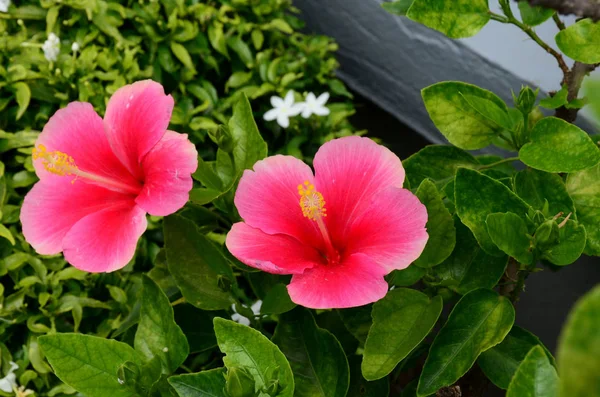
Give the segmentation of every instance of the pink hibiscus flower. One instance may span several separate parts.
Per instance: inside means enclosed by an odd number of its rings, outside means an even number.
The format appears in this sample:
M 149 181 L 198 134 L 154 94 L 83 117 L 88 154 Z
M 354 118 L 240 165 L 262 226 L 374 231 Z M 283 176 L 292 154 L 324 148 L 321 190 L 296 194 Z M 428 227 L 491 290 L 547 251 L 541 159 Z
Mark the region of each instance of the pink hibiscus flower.
M 314 158 L 315 176 L 309 166 L 294 157 L 278 155 L 267 158 L 254 164 L 254 171 L 246 170 L 241 179 L 235 198 L 235 204 L 244 222 L 234 224 L 226 239 L 226 244 L 231 253 L 245 264 L 273 274 L 293 274 L 288 292 L 295 303 L 311 308 L 344 308 L 364 305 L 381 299 L 389 288 L 383 276 L 393 270 L 405 268 L 421 254 L 429 237 L 425 228 L 427 217 L 426 209 L 411 192 L 402 188 L 405 174 L 399 158 L 387 149 L 366 138 L 347 137 L 328 142 L 321 147 Z
M 74 102 L 56 112 L 50 119 L 39 136 L 33 153 L 34 167 L 40 180 L 25 197 L 20 216 L 25 238 L 39 254 L 51 255 L 63 252 L 66 260 L 79 269 L 91 272 L 110 272 L 124 267 L 133 257 L 138 240 L 147 227 L 146 214 L 162 216 L 175 212 L 185 204 L 193 184 L 191 174 L 197 167 L 197 151 L 186 135 L 167 130 L 174 103 L 172 96 L 165 95 L 162 85 L 147 79 L 121 88 L 111 97 L 103 120 L 89 103 Z

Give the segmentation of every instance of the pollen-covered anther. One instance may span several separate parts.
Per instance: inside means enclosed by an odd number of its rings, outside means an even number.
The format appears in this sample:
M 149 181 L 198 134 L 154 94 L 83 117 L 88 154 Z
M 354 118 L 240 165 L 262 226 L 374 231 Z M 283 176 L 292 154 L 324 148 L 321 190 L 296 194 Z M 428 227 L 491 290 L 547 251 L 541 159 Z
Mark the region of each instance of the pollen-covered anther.
M 325 201 L 321 193 L 316 190 L 313 184 L 307 181 L 302 184 L 298 185 L 298 192 L 300 196 L 300 200 L 299 203 L 304 216 L 312 220 L 314 220 L 320 217 L 325 217 L 326 215 Z
M 49 152 L 45 146 L 40 144 L 32 150 L 32 156 L 34 160 L 41 159 L 44 167 L 48 172 L 62 176 L 69 175 L 73 175 L 77 168 L 77 167 L 73 158 L 67 154 L 59 151 L 55 151 Z

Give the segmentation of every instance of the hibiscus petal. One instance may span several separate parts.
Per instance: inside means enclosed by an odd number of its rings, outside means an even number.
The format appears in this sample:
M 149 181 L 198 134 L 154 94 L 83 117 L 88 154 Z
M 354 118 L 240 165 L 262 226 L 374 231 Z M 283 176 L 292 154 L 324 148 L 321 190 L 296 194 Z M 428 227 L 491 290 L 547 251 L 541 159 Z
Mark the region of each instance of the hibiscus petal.
M 131 200 L 127 203 L 90 214 L 79 221 L 70 229 L 63 241 L 63 250 L 66 261 L 81 270 L 91 272 L 111 272 L 122 268 L 133 258 L 136 248 L 137 242 L 147 227 L 145 212 Z
M 53 179 L 43 179 L 34 185 L 25 197 L 20 215 L 23 233 L 28 243 L 40 254 L 49 255 L 56 254 L 62 251 L 63 247 L 62 243 L 65 236 L 75 223 L 90 214 L 115 205 L 132 200 L 129 196 L 76 180 L 72 182 L 70 178 L 64 177 L 57 177 Z
M 144 176 L 144 185 L 139 195 L 136 199 L 136 203 L 151 215 L 160 216 L 165 216 L 173 213 L 185 205 L 189 198 L 189 192 L 192 188 L 193 182 L 191 175 L 197 168 L 198 156 L 195 146 L 187 139 L 187 135 L 171 131 L 167 131 L 161 139 L 144 158 L 142 165 Z
M 295 238 L 301 242 L 316 247 L 322 246 L 322 238 L 314 222 L 304 217 L 299 203 L 300 199 L 297 187 L 305 181 L 313 182 L 313 176 L 310 167 L 296 158 L 291 156 L 276 155 L 257 162 L 254 166 L 254 171 L 246 170 L 241 178 L 234 201 L 240 215 L 249 226 L 260 229 L 267 234 L 286 234 Z
M 416 196 L 406 189 L 388 188 L 374 197 L 369 207 L 350 225 L 350 229 L 346 243 L 346 253 L 361 253 L 367 255 L 385 269 L 386 273 L 396 269 L 404 269 L 420 256 L 428 240 L 428 235 L 425 227 L 428 217 L 426 207 L 420 202 Z
M 288 291 L 293 302 L 306 307 L 316 309 L 343 308 L 360 306 L 377 301 L 386 295 L 388 288 L 388 283 L 383 279 L 384 272 L 376 263 L 367 256 L 362 254 L 355 254 L 348 257 L 339 265 L 326 265 L 316 266 L 307 270 L 302 274 L 293 275 L 291 282 L 288 286 Z
M 170 95 L 165 95 L 162 85 L 150 80 L 144 80 L 122 87 L 115 92 L 108 103 L 104 120 L 105 132 L 112 148 L 117 157 L 133 175 L 139 178 L 142 176 L 139 164 L 143 158 L 162 137 L 166 131 L 170 120 L 174 102 Z
M 99 175 L 111 178 L 136 187 L 138 183 L 117 158 L 113 152 L 106 137 L 102 120 L 89 103 L 77 102 L 72 102 L 64 108 L 59 110 L 51 117 L 36 141 L 36 145 L 45 145 L 47 152 L 58 151 L 65 153 L 73 158 L 76 165 L 79 169 Z M 42 159 L 38 159 L 33 162 L 37 175 L 42 179 L 50 178 L 55 179 L 73 178 L 67 176 L 63 177 L 49 173 L 44 168 Z
M 284 234 L 269 235 L 258 229 L 253 228 L 242 222 L 233 225 L 226 239 L 226 245 L 229 251 L 238 259 L 249 266 L 274 274 L 300 274 L 306 269 L 321 263 L 322 258 L 314 248 L 303 244 L 294 238 Z
M 390 187 L 402 187 L 405 173 L 399 158 L 389 150 L 367 138 L 352 136 L 333 140 L 326 143 L 320 148 L 314 158 L 315 178 L 316 189 L 321 192 L 326 203 L 327 214 L 326 223 L 336 246 L 343 246 L 348 225 L 365 210 L 370 203 L 372 197 L 384 189 Z

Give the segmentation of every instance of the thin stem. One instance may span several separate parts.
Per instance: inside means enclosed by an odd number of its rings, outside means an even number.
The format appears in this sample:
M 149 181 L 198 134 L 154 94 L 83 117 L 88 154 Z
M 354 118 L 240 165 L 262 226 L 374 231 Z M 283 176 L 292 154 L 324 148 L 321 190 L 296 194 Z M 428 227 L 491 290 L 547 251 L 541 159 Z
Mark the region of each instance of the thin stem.
M 182 297 L 178 299 L 172 302 L 171 301 L 171 306 L 173 307 L 180 304 L 185 303 L 186 301 L 184 297 Z
M 502 15 L 489 11 L 490 19 L 503 23 L 509 23 L 509 22 L 508 18 Z
M 519 160 L 519 157 L 510 157 L 490 164 L 479 167 L 478 170 L 483 170 L 493 168 L 499 165 L 506 163 L 517 161 Z
M 552 18 L 559 30 L 565 30 L 566 28 L 565 24 L 564 24 L 557 13 L 555 13 Z

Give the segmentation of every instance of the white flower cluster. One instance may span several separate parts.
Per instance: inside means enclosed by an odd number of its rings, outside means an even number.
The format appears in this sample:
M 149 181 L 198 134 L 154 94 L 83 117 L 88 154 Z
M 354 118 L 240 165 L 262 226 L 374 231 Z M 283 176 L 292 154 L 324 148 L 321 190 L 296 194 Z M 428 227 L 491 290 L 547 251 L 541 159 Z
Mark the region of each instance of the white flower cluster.
M 276 120 L 279 125 L 283 128 L 289 127 L 289 118 L 301 114 L 303 118 L 308 118 L 312 115 L 323 116 L 329 115 L 330 111 L 325 105 L 328 100 L 330 95 L 326 92 L 316 97 L 314 93 L 310 92 L 306 97 L 305 102 L 294 103 L 294 95 L 292 91 L 288 91 L 284 99 L 276 96 L 271 96 L 270 101 L 273 108 L 265 113 L 264 118 L 267 121 Z
M 6 376 L 0 379 L 0 390 L 5 393 L 16 393 L 20 397 L 28 396 L 34 393 L 32 390 L 27 389 L 23 386 L 18 386 L 15 373 L 14 372 L 20 367 L 14 362 L 10 361 L 10 368 Z
M 249 326 L 250 325 L 250 321 L 247 317 L 243 316 L 240 314 L 238 314 L 235 308 L 235 304 L 233 305 L 232 306 L 232 310 L 235 312 L 231 317 L 232 320 L 239 323 L 243 325 Z M 260 311 L 262 304 L 262 300 L 259 300 L 252 304 L 250 308 L 255 315 L 255 316 L 259 316 L 260 315 Z
M 44 43 L 42 47 L 44 54 L 45 58 L 49 61 L 56 61 L 57 58 L 60 52 L 60 40 L 58 36 L 54 33 L 50 33 L 47 39 Z

